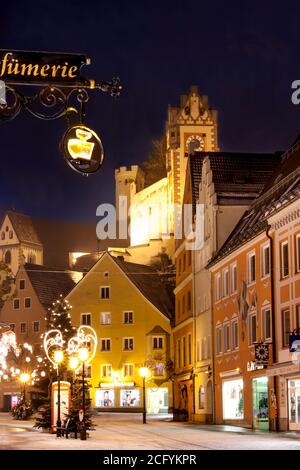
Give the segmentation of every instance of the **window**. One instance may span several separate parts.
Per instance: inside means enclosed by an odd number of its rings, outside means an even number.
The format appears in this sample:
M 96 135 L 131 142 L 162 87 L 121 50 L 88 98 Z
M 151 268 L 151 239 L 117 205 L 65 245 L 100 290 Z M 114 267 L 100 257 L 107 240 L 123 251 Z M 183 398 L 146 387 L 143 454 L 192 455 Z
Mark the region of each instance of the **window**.
M 239 345 L 238 332 L 238 319 L 236 318 L 235 317 L 232 321 L 232 348 L 233 350 L 238 349 Z
M 270 308 L 265 308 L 262 312 L 262 318 L 263 324 L 262 322 L 263 332 L 263 339 L 266 340 L 270 340 L 272 336 L 271 327 L 271 312 Z
M 255 253 L 252 253 L 248 255 L 248 282 L 250 283 L 255 282 L 256 278 L 256 260 Z
M 24 307 L 28 309 L 29 308 L 31 307 L 31 298 L 25 298 L 24 301 Z
M 289 335 L 291 330 L 290 313 L 289 309 L 286 309 L 282 311 L 282 344 L 283 348 L 285 348 L 289 347 Z
M 165 375 L 165 371 L 164 364 L 162 363 L 156 363 L 154 366 L 153 375 L 156 377 L 161 377 Z
M 216 290 L 216 301 L 219 301 L 221 297 L 220 288 L 221 281 L 220 277 L 220 273 L 219 273 L 217 274 L 216 275 L 215 282 L 216 282 L 215 286 Z
M 100 348 L 102 352 L 112 351 L 111 350 L 111 339 L 109 338 L 101 338 L 100 341 Z
M 20 326 L 20 332 L 22 333 L 26 333 L 27 327 L 26 323 L 21 323 Z
M 22 278 L 19 282 L 19 288 L 20 290 L 24 290 L 25 288 L 25 280 L 23 279 Z
M 108 378 L 112 376 L 112 368 L 111 364 L 102 364 L 100 368 L 100 371 L 101 377 L 106 378 Z
M 192 349 L 191 334 L 188 334 L 188 364 L 192 364 Z
M 134 349 L 134 338 L 132 337 L 125 337 L 127 338 L 123 338 L 123 351 L 133 351 Z
M 289 251 L 288 242 L 285 242 L 281 244 L 281 274 L 282 278 L 287 277 L 289 274 Z
M 199 389 L 199 409 L 205 409 L 205 390 L 204 386 L 200 386 Z
M 123 376 L 126 377 L 133 377 L 134 375 L 134 364 L 132 363 L 127 363 L 123 365 Z
M 228 322 L 224 324 L 224 352 L 226 352 L 230 351 L 230 323 Z
M 131 311 L 127 311 L 123 312 L 123 323 L 126 324 L 133 324 L 134 322 L 133 312 Z
M 15 325 L 16 324 L 12 323 L 9 325 L 11 330 L 14 332 L 15 330 Z
M 7 250 L 4 257 L 4 261 L 6 264 L 10 264 L 11 262 L 11 253 L 8 249 L 8 252 Z
M 164 338 L 162 336 L 152 337 L 152 349 L 163 349 L 164 345 Z
M 268 244 L 267 246 L 263 246 L 261 252 L 261 276 L 264 277 L 270 274 L 270 247 Z
M 231 294 L 237 292 L 237 265 L 235 264 L 231 266 L 231 280 L 230 278 Z
M 185 335 L 182 339 L 183 356 L 183 367 L 187 366 L 186 365 L 186 338 Z
M 177 362 L 178 368 L 181 368 L 181 342 L 180 337 L 177 341 Z
M 216 340 L 217 354 L 221 354 L 222 352 L 222 327 L 220 324 L 216 329 Z
M 296 237 L 296 271 L 299 272 L 300 270 L 300 235 L 299 233 Z
M 187 310 L 190 311 L 191 309 L 191 291 L 188 291 L 187 298 Z
M 201 360 L 203 360 L 207 359 L 207 341 L 206 337 L 203 337 L 201 340 Z
M 100 315 L 100 324 L 103 325 L 110 325 L 111 323 L 111 312 L 101 312 Z
M 299 328 L 300 328 L 300 304 L 296 306 L 296 327 Z
M 257 340 L 257 317 L 256 313 L 254 313 L 249 315 L 248 332 L 248 337 L 249 345 L 254 344 Z
M 90 327 L 91 323 L 91 314 L 89 313 L 84 313 L 86 314 L 81 314 L 81 325 L 89 325 Z
M 13 232 L 11 229 L 9 232 L 9 239 L 13 239 Z
M 110 297 L 110 287 L 106 286 L 101 286 L 100 289 L 100 299 L 109 299 Z
M 13 300 L 13 308 L 15 309 L 19 309 L 20 307 L 20 302 L 18 298 L 17 298 Z
M 223 411 L 223 420 L 244 419 L 244 408 L 243 385 L 243 380 L 239 378 L 238 379 L 230 380 L 223 381 L 222 393 Z
M 228 271 L 228 267 L 227 269 L 223 270 L 222 275 L 222 296 L 224 297 L 228 296 L 228 278 L 229 274 Z
M 39 321 L 34 321 L 33 324 L 33 331 L 35 332 L 39 332 L 40 328 L 40 324 Z

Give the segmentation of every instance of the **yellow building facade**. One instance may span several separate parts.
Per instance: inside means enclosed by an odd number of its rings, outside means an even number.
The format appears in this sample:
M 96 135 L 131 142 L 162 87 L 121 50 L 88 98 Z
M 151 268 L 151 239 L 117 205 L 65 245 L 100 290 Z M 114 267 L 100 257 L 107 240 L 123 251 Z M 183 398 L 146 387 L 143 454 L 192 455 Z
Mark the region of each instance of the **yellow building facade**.
M 171 382 L 169 380 L 171 367 L 171 333 L 172 303 L 169 296 L 155 271 L 151 267 L 126 262 L 120 257 L 113 257 L 107 251 L 67 297 L 72 307 L 72 323 L 76 326 L 83 324 L 92 326 L 95 330 L 98 338 L 97 352 L 87 372 L 90 377 L 92 405 L 95 409 L 105 411 L 134 411 L 143 406 L 143 380 L 140 374 L 140 368 L 147 366 L 149 373 L 145 383 L 147 412 L 160 413 L 168 412 L 173 402 Z

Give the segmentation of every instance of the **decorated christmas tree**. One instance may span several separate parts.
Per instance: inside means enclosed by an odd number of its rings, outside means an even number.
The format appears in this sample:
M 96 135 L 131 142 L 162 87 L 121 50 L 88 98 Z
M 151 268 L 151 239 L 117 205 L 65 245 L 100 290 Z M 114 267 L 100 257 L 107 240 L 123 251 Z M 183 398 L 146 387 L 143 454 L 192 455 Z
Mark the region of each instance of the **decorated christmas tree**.
M 75 425 L 76 429 L 80 429 L 80 418 L 79 420 L 80 412 L 83 408 L 83 385 L 82 370 L 80 370 L 80 374 L 76 374 L 75 380 L 72 382 L 71 397 L 71 401 L 69 413 L 65 418 L 67 419 L 70 418 Z M 84 409 L 84 416 L 83 421 L 85 429 L 89 430 L 93 429 L 94 425 L 92 421 L 91 412 L 91 401 L 89 392 L 90 384 L 85 376 L 84 381 L 85 396 Z

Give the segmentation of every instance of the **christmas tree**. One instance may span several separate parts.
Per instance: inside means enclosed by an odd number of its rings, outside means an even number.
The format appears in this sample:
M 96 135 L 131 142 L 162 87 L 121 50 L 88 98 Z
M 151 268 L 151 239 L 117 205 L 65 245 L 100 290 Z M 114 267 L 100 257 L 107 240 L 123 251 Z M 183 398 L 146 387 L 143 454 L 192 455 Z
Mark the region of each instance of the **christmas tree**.
M 39 414 L 36 419 L 35 427 L 47 429 L 50 429 L 51 425 L 51 392 L 52 382 L 57 380 L 57 369 L 48 359 L 44 351 L 38 359 L 38 365 L 36 373 L 36 381 L 38 382 L 40 390 L 44 393 L 44 397 L 39 404 Z M 64 348 L 66 348 L 68 341 L 76 332 L 76 328 L 72 326 L 70 311 L 72 307 L 66 299 L 61 295 L 59 299 L 53 302 L 51 307 L 48 309 L 46 318 L 46 331 L 54 330 L 59 330 L 62 335 L 64 343 Z M 68 372 L 68 358 L 66 356 L 59 367 L 60 379 L 71 381 L 70 372 Z M 43 339 L 44 335 L 41 336 Z
M 83 408 L 83 382 L 82 369 L 78 375 L 77 373 L 75 379 L 72 383 L 71 394 L 71 401 L 69 413 L 66 417 L 66 420 L 70 418 L 71 421 L 76 430 L 80 430 L 81 424 L 79 417 L 79 413 Z M 90 385 L 86 377 L 84 375 L 85 402 L 84 400 L 84 412 L 83 423 L 86 430 L 92 430 L 94 426 L 91 415 L 91 401 L 89 391 Z

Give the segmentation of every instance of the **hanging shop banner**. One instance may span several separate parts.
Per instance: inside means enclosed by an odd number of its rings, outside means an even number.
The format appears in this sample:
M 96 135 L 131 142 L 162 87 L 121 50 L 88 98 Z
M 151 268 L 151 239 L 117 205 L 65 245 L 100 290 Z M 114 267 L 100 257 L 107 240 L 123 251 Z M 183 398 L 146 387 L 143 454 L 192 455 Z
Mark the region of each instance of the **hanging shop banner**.
M 66 381 L 60 381 L 60 414 L 61 422 L 63 422 L 67 415 L 69 410 L 70 402 L 70 383 Z M 51 428 L 52 434 L 56 432 L 57 415 L 58 409 L 58 382 L 52 382 L 51 406 Z
M 292 352 L 300 352 L 300 335 L 298 334 L 290 334 L 289 339 L 289 351 Z
M 0 49 L 0 80 L 8 84 L 54 85 L 65 86 L 92 86 L 90 81 L 81 76 L 81 66 L 90 64 L 90 59 L 81 54 L 71 54 L 43 52 L 27 51 L 5 50 Z
M 264 364 L 268 363 L 269 359 L 269 344 L 260 343 L 255 345 L 255 359 L 258 363 L 263 364 Z

